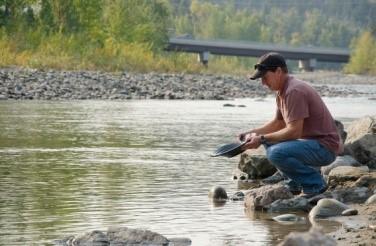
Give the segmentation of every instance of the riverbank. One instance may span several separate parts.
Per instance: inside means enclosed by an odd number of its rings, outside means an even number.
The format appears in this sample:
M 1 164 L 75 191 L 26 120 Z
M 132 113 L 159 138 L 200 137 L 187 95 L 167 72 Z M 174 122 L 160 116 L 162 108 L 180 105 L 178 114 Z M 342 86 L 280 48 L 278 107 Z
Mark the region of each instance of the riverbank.
M 96 71 L 71 71 L 43 70 L 20 68 L 2 68 L 0 72 L 0 99 L 31 100 L 67 100 L 102 99 L 106 100 L 149 99 L 174 99 L 197 100 L 226 100 L 236 98 L 246 98 L 265 97 L 273 93 L 264 87 L 258 82 L 253 82 L 243 76 L 196 74 L 130 73 L 126 72 L 118 73 L 111 73 Z M 322 96 L 335 97 L 360 96 L 373 98 L 374 91 L 364 90 L 359 90 L 349 85 L 365 85 L 376 86 L 376 76 L 348 75 L 338 72 L 318 72 L 308 73 L 297 73 L 296 77 L 306 80 L 312 84 Z

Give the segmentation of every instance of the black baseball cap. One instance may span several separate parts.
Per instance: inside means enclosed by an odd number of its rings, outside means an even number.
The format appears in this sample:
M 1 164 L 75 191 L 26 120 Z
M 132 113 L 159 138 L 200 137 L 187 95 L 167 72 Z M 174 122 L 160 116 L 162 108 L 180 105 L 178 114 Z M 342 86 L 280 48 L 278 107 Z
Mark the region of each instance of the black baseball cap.
M 252 80 L 255 80 L 262 77 L 267 71 L 274 71 L 278 67 L 287 67 L 285 60 L 282 55 L 278 53 L 272 52 L 265 54 L 259 58 L 258 62 L 254 67 L 255 71 L 248 77 Z

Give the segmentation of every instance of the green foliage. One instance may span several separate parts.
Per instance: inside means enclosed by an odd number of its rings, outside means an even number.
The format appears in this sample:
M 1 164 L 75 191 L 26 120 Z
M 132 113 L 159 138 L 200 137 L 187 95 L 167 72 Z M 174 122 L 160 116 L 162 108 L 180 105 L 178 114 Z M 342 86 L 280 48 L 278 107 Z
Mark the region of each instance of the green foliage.
M 219 72 L 245 73 L 254 61 L 254 58 L 244 58 L 211 56 L 208 70 L 199 65 L 195 54 L 173 54 L 162 51 L 169 35 L 173 36 L 186 35 L 199 39 L 216 39 L 250 41 L 301 46 L 349 47 L 352 37 L 358 36 L 366 29 L 374 32 L 376 24 L 372 14 L 376 12 L 376 3 L 370 0 L 347 0 L 343 3 L 336 0 L 304 1 L 296 0 L 143 0 L 0 0 L 0 44 L 2 51 L 0 66 L 13 65 L 78 69 L 85 68 L 111 70 L 120 70 L 125 69 L 143 71 L 151 70 L 170 71 Z M 370 54 L 362 50 L 359 43 L 370 45 L 369 38 L 360 38 L 353 44 L 354 50 L 350 65 L 346 66 L 347 71 L 372 72 L 375 65 L 362 71 L 359 60 L 368 59 Z
M 345 67 L 345 71 L 351 73 L 355 73 L 364 74 L 366 73 L 376 75 L 376 38 L 370 32 L 366 31 L 353 41 L 352 48 L 353 48 L 351 58 L 349 64 Z

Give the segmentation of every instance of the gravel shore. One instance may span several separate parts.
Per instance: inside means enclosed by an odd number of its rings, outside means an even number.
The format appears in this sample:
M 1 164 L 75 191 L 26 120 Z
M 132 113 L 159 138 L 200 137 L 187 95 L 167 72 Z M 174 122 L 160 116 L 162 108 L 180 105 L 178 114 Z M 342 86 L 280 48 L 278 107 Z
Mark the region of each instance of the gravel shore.
M 124 72 L 120 73 L 109 73 L 97 71 L 70 71 L 42 70 L 22 68 L 2 68 L 0 72 L 0 99 L 30 99 L 45 100 L 110 99 L 175 99 L 198 100 L 226 100 L 236 98 L 245 98 L 264 97 L 273 94 L 258 81 L 251 81 L 245 77 L 225 75 L 185 74 L 174 74 L 152 73 L 140 74 Z M 374 97 L 374 90 L 357 90 L 353 85 L 361 86 L 366 85 L 376 88 L 376 76 L 346 75 L 339 72 L 314 72 L 310 73 L 300 73 L 293 75 L 311 83 L 322 96 L 336 97 L 357 96 Z

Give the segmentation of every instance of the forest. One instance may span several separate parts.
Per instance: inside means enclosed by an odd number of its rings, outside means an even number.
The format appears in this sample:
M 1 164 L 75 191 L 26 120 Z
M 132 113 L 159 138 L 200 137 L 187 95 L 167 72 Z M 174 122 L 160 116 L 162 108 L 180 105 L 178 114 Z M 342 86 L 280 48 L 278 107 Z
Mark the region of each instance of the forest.
M 170 53 L 163 50 L 169 37 L 183 36 L 198 39 L 213 39 L 258 42 L 272 44 L 282 44 L 294 46 L 308 46 L 350 48 L 351 52 L 350 62 L 340 67 L 344 72 L 376 75 L 376 0 L 311 0 L 307 1 L 291 0 L 119 0 L 0 0 L 0 67 L 19 66 L 38 68 L 103 70 L 108 71 L 166 72 L 245 73 L 254 62 L 256 58 L 244 58 L 217 56 L 210 57 L 210 64 L 207 69 L 197 62 L 196 54 Z M 324 63 L 323 68 L 339 68 Z

